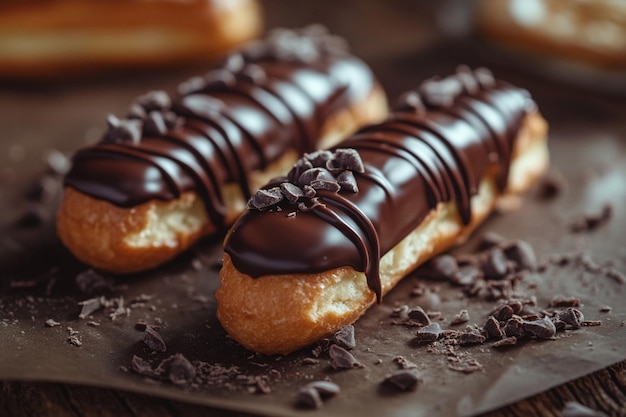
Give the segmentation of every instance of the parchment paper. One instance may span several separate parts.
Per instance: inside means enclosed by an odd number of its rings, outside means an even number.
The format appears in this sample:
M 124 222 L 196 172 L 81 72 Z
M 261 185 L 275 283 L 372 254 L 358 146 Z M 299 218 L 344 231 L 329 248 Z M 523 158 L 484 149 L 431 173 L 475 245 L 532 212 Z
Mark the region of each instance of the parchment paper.
M 88 268 L 74 259 L 55 238 L 51 210 L 41 226 L 15 227 L 15 222 L 28 204 L 23 194 L 43 172 L 45 164 L 31 153 L 16 162 L 16 145 L 25 144 L 26 149 L 74 149 L 80 141 L 67 136 L 82 138 L 106 112 L 124 108 L 129 99 L 157 80 L 173 87 L 181 74 L 167 74 L 131 86 L 114 79 L 98 84 L 88 92 L 76 85 L 64 90 L 30 93 L 5 91 L 0 98 L 1 109 L 14 109 L 1 115 L 10 138 L 1 144 L 2 155 L 13 153 L 3 174 L 1 201 L 2 219 L 0 258 L 0 378 L 65 382 L 127 390 L 228 409 L 275 416 L 313 415 L 468 416 L 496 408 L 543 391 L 626 358 L 626 304 L 624 300 L 626 286 L 600 272 L 590 272 L 575 264 L 560 266 L 549 263 L 545 272 L 528 275 L 521 284 L 528 294 L 537 296 L 537 310 L 546 309 L 554 296 L 579 296 L 586 319 L 602 321 L 602 325 L 558 333 L 556 340 L 526 342 L 505 350 L 492 349 L 488 344 L 457 349 L 482 364 L 483 370 L 467 374 L 450 370 L 446 355 L 414 343 L 415 328 L 391 324 L 390 314 L 396 305 L 426 305 L 429 301 L 411 296 L 411 291 L 419 282 L 438 291 L 443 328 L 451 328 L 450 322 L 461 309 L 468 309 L 471 323 L 482 325 L 497 303 L 463 297 L 461 290 L 446 283 L 419 280 L 413 273 L 356 323 L 357 346 L 352 352 L 364 368 L 332 372 L 325 353 L 314 359 L 312 348 L 283 357 L 263 357 L 244 350 L 227 337 L 216 318 L 213 294 L 218 285 L 217 268 L 221 254 L 219 238 L 209 239 L 157 271 L 124 278 L 113 277 L 113 290 L 91 294 L 80 291 L 74 280 Z M 509 239 L 522 239 L 532 244 L 542 262 L 557 254 L 585 253 L 598 265 L 626 272 L 626 209 L 626 108 L 619 102 L 552 85 L 514 71 L 497 74 L 530 88 L 551 125 L 550 142 L 552 169 L 562 174 L 567 186 L 557 198 L 546 202 L 529 193 L 518 210 L 492 216 L 468 242 L 455 249 L 454 253 L 473 253 L 479 234 L 492 230 Z M 483 63 L 464 48 L 446 46 L 424 55 L 404 54 L 372 61 L 385 87 L 394 95 L 436 72 L 450 72 L 458 62 Z M 132 359 L 135 354 L 153 365 L 178 352 L 207 371 L 194 385 L 176 386 L 170 382 L 144 377 L 132 371 Z M 329 379 L 340 385 L 342 392 L 319 411 L 300 410 L 293 405 L 299 388 L 312 380 Z M 395 393 L 380 386 L 384 377 L 398 368 L 397 356 L 416 364 L 422 381 L 415 392 Z M 569 224 L 580 215 L 600 208 L 609 203 L 614 211 L 608 223 L 589 233 L 570 233 Z M 168 351 L 156 354 L 144 345 L 137 321 L 156 326 L 166 344 Z M 80 302 L 101 295 L 113 304 L 79 320 Z M 31 136 L 49 140 L 28 148 Z M 94 100 L 100 100 L 98 107 L 81 107 Z M 57 121 L 69 113 L 69 122 L 65 126 Z M 45 323 L 49 318 L 60 324 L 49 328 Z M 109 315 L 124 302 L 115 319 Z M 58 103 L 66 112 L 53 110 Z

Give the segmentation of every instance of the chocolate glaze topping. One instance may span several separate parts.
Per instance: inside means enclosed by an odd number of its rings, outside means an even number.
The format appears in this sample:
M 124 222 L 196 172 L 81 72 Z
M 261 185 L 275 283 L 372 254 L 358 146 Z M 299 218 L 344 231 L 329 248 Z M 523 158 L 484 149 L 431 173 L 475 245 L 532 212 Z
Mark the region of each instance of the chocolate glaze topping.
M 391 249 L 420 224 L 427 214 L 441 202 L 453 201 L 457 204 L 462 222 L 467 225 L 472 219 L 470 198 L 478 192 L 479 183 L 487 173 L 495 173 L 500 192 L 506 185 L 512 148 L 523 118 L 535 105 L 525 90 L 495 80 L 489 70 L 460 67 L 454 75 L 442 79 L 434 78 L 426 81 L 417 89 L 402 96 L 392 114 L 383 123 L 363 128 L 339 145 L 343 148 L 325 152 L 326 161 L 318 162 L 320 152 L 308 155 L 298 161 L 287 177 L 275 179 L 251 199 L 248 210 L 237 220 L 225 239 L 225 249 L 238 270 L 253 277 L 276 274 L 313 273 L 344 266 L 350 266 L 365 273 L 369 287 L 381 301 L 381 286 L 378 268 L 381 256 Z M 303 182 L 306 172 L 332 167 L 341 152 L 360 159 L 363 169 L 355 169 L 352 165 L 339 172 L 328 169 L 314 178 L 339 182 L 339 176 L 354 176 L 354 188 L 325 186 L 307 194 L 307 187 L 315 189 L 309 175 Z M 287 185 L 301 187 L 302 193 L 280 193 Z M 274 197 L 268 200 L 258 194 L 269 193 Z
M 136 99 L 125 118 L 121 119 L 111 115 L 108 119 L 109 128 L 99 144 L 79 150 L 74 156 L 72 169 L 65 178 L 65 185 L 91 196 L 122 207 L 132 207 L 153 199 L 166 200 L 178 198 L 182 192 L 194 190 L 202 197 L 209 217 L 213 224 L 223 228 L 226 211 L 221 193 L 224 183 L 238 183 L 245 197 L 250 198 L 248 176 L 251 171 L 262 169 L 292 148 L 302 153 L 316 150 L 322 128 L 329 115 L 364 100 L 374 87 L 374 79 L 367 65 L 347 54 L 343 40 L 329 34 L 322 26 L 311 26 L 298 31 L 281 29 L 271 32 L 265 40 L 258 41 L 227 57 L 220 68 L 202 76 L 192 78 L 180 84 L 176 96 L 170 97 L 165 91 L 154 91 Z

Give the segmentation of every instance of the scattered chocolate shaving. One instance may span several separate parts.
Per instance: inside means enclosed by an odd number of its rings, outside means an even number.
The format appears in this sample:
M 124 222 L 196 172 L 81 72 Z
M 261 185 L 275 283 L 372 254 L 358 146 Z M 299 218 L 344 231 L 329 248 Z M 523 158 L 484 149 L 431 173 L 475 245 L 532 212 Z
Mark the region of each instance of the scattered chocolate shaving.
M 605 275 L 608 277 L 616 281 L 617 283 L 622 284 L 626 283 L 626 276 L 612 267 L 606 268 Z
M 512 318 L 508 319 L 502 329 L 505 335 L 508 337 L 515 336 L 513 337 L 519 338 L 523 336 L 524 334 L 523 320 L 517 316 L 513 316 Z
M 562 322 L 574 328 L 580 328 L 584 320 L 584 315 L 580 310 L 576 309 L 570 307 L 562 311 L 557 314 L 557 319 Z
M 466 265 L 459 268 L 459 271 L 451 281 L 453 283 L 457 285 L 463 286 L 467 286 L 471 285 L 484 278 L 484 274 L 478 266 L 474 265 Z
M 111 290 L 115 282 L 113 278 L 101 274 L 92 269 L 88 269 L 76 275 L 75 282 L 80 291 L 85 294 L 99 294 Z
M 504 253 L 508 259 L 516 263 L 516 271 L 526 270 L 533 271 L 537 268 L 537 259 L 534 251 L 531 245 L 524 241 L 518 240 L 517 241 L 511 242 L 504 246 Z
M 330 361 L 330 365 L 334 370 L 338 370 L 358 368 L 362 368 L 363 364 L 358 361 L 352 354 L 345 349 L 337 345 L 331 345 L 329 351 Z
M 79 314 L 79 319 L 84 319 L 86 318 L 103 307 L 102 297 L 93 298 L 77 303 L 82 306 L 81 311 Z
M 463 346 L 481 344 L 485 342 L 487 338 L 478 331 L 474 329 L 469 329 L 459 335 L 457 340 L 458 340 L 459 345 Z
M 416 369 L 417 365 L 414 363 L 408 360 L 402 356 L 398 356 L 393 359 L 398 365 L 399 365 L 401 369 Z
M 315 389 L 320 395 L 324 399 L 329 398 L 335 396 L 339 394 L 341 390 L 338 384 L 328 381 L 320 380 L 318 381 L 314 381 L 306 385 Z
M 503 251 L 498 248 L 494 248 L 487 253 L 482 265 L 482 268 L 486 279 L 495 280 L 499 280 L 503 279 L 507 276 L 508 270 L 508 266 L 507 259 Z
M 417 387 L 420 381 L 420 377 L 415 369 L 401 369 L 394 372 L 389 375 L 383 380 L 383 384 L 384 384 L 400 391 L 414 391 Z
M 607 223 L 612 216 L 612 207 L 606 203 L 599 211 L 587 213 L 583 215 L 579 218 L 573 221 L 570 225 L 570 230 L 575 233 L 585 232 L 592 231 Z
M 574 401 L 571 401 L 566 403 L 562 411 L 562 417 L 608 417 L 608 414 L 597 410 L 592 409 Z
M 154 327 L 147 325 L 145 328 L 142 341 L 152 350 L 158 352 L 165 352 L 167 349 L 166 343 L 158 332 Z
M 506 239 L 500 235 L 494 232 L 489 231 L 484 233 L 481 237 L 480 241 L 477 248 L 478 251 L 484 251 L 503 244 L 506 242 Z
M 157 377 L 158 373 L 153 369 L 149 362 L 138 356 L 134 355 L 131 361 L 131 366 L 134 371 L 139 374 L 144 376 L 151 377 Z
M 599 309 L 599 311 L 604 313 L 608 313 L 612 311 L 612 307 L 607 305 L 608 306 L 604 306 Z
M 470 319 L 469 314 L 467 310 L 463 309 L 454 317 L 451 323 L 452 325 L 456 325 L 468 322 Z
M 343 348 L 348 350 L 353 349 L 356 345 L 355 334 L 353 325 L 347 325 L 338 330 L 334 335 L 332 339 L 334 343 Z
M 598 320 L 584 320 L 581 322 L 581 326 L 587 326 L 585 327 L 592 326 L 598 326 L 602 325 L 602 321 Z

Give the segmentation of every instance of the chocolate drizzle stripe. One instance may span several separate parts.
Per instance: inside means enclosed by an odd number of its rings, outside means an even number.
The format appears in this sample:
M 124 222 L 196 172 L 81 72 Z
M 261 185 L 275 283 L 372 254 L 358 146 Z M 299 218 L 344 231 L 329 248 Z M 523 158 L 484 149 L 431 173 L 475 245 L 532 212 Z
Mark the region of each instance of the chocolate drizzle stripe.
M 307 215 L 292 215 L 285 221 L 290 201 L 277 199 L 272 209 L 265 205 L 262 211 L 249 210 L 238 219 L 227 236 L 224 247 L 238 271 L 253 277 L 282 274 L 309 274 L 349 266 L 365 273 L 368 285 L 380 301 L 380 278 L 370 265 L 380 265 L 380 256 L 388 252 L 419 226 L 424 219 L 440 202 L 455 202 L 463 224 L 469 224 L 472 218 L 470 198 L 477 194 L 479 182 L 495 169 L 498 176 L 508 172 L 513 145 L 524 117 L 533 106 L 525 90 L 492 80 L 487 70 L 473 72 L 464 69 L 462 74 L 439 80 L 430 80 L 418 89 L 405 95 L 398 110 L 382 123 L 362 129 L 336 148 L 349 148 L 360 156 L 366 173 L 355 174 L 358 193 L 322 191 L 315 198 L 316 204 L 310 211 L 333 211 L 341 219 Z M 467 82 L 467 76 L 475 76 L 476 88 L 459 88 L 457 83 Z M 341 197 L 343 203 L 340 210 L 335 206 Z M 272 235 L 271 243 L 260 237 Z M 305 157 L 301 164 L 295 166 L 307 166 Z M 285 179 L 271 183 L 275 187 Z M 353 228 L 344 232 L 345 224 Z M 355 233 L 354 225 L 358 226 L 360 233 Z M 361 219 L 369 219 L 371 227 Z
M 327 215 L 332 218 L 332 223 L 345 232 L 348 232 L 349 236 L 358 247 L 363 257 L 363 268 L 369 288 L 376 294 L 377 303 L 382 300 L 382 288 L 379 273 L 380 245 L 377 232 L 374 226 L 368 217 L 353 203 L 336 193 L 332 193 L 327 191 L 318 191 L 321 200 L 339 209 L 353 220 L 364 233 L 366 237 L 365 239 L 360 238 L 358 233 L 339 215 L 330 209 L 324 204 L 315 205 L 312 209 L 313 213 L 323 218 Z

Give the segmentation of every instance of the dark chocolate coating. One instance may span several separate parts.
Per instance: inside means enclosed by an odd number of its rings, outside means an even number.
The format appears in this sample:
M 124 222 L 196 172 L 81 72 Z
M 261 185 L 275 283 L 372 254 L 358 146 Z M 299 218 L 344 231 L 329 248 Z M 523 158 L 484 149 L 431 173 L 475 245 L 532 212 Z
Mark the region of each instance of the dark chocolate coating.
M 185 191 L 196 191 L 203 200 L 210 220 L 217 227 L 225 227 L 224 220 L 226 213 L 221 191 L 225 183 L 238 183 L 246 199 L 251 197 L 248 182 L 250 172 L 263 169 L 290 149 L 302 152 L 316 150 L 322 129 L 329 116 L 363 101 L 373 90 L 375 81 L 369 68 L 361 61 L 345 53 L 342 42 L 318 27 L 310 27 L 300 31 L 280 30 L 228 57 L 221 68 L 181 84 L 176 97 L 170 100 L 165 92 L 154 92 L 139 98 L 131 107 L 127 121 L 109 117 L 110 128 L 101 143 L 80 150 L 74 155 L 72 168 L 65 179 L 65 185 L 97 199 L 101 199 L 121 207 L 132 207 L 154 199 L 165 201 L 177 198 Z
M 506 184 L 513 144 L 524 116 L 534 105 L 526 91 L 501 82 L 485 82 L 485 70 L 470 71 L 461 67 L 458 73 L 442 80 L 429 80 L 416 91 L 422 100 L 406 97 L 384 123 L 364 128 L 338 146 L 357 150 L 365 166 L 365 173 L 355 173 L 359 192 L 355 193 L 318 192 L 311 208 L 303 211 L 284 200 L 272 210 L 247 210 L 236 222 L 225 239 L 225 250 L 238 270 L 253 277 L 273 274 L 314 273 L 345 266 L 350 266 L 365 273 L 370 287 L 380 300 L 381 288 L 378 267 L 381 256 L 390 250 L 419 225 L 432 209 L 440 202 L 453 201 L 457 204 L 462 222 L 468 224 L 472 218 L 470 198 L 478 192 L 479 183 L 489 170 L 495 170 L 498 185 L 502 191 Z M 468 75 L 477 80 L 476 88 L 467 88 L 462 82 Z M 435 93 L 444 101 L 433 105 L 429 95 Z M 456 81 L 459 87 L 447 92 L 445 88 Z M 477 84 L 482 77 L 485 84 Z

